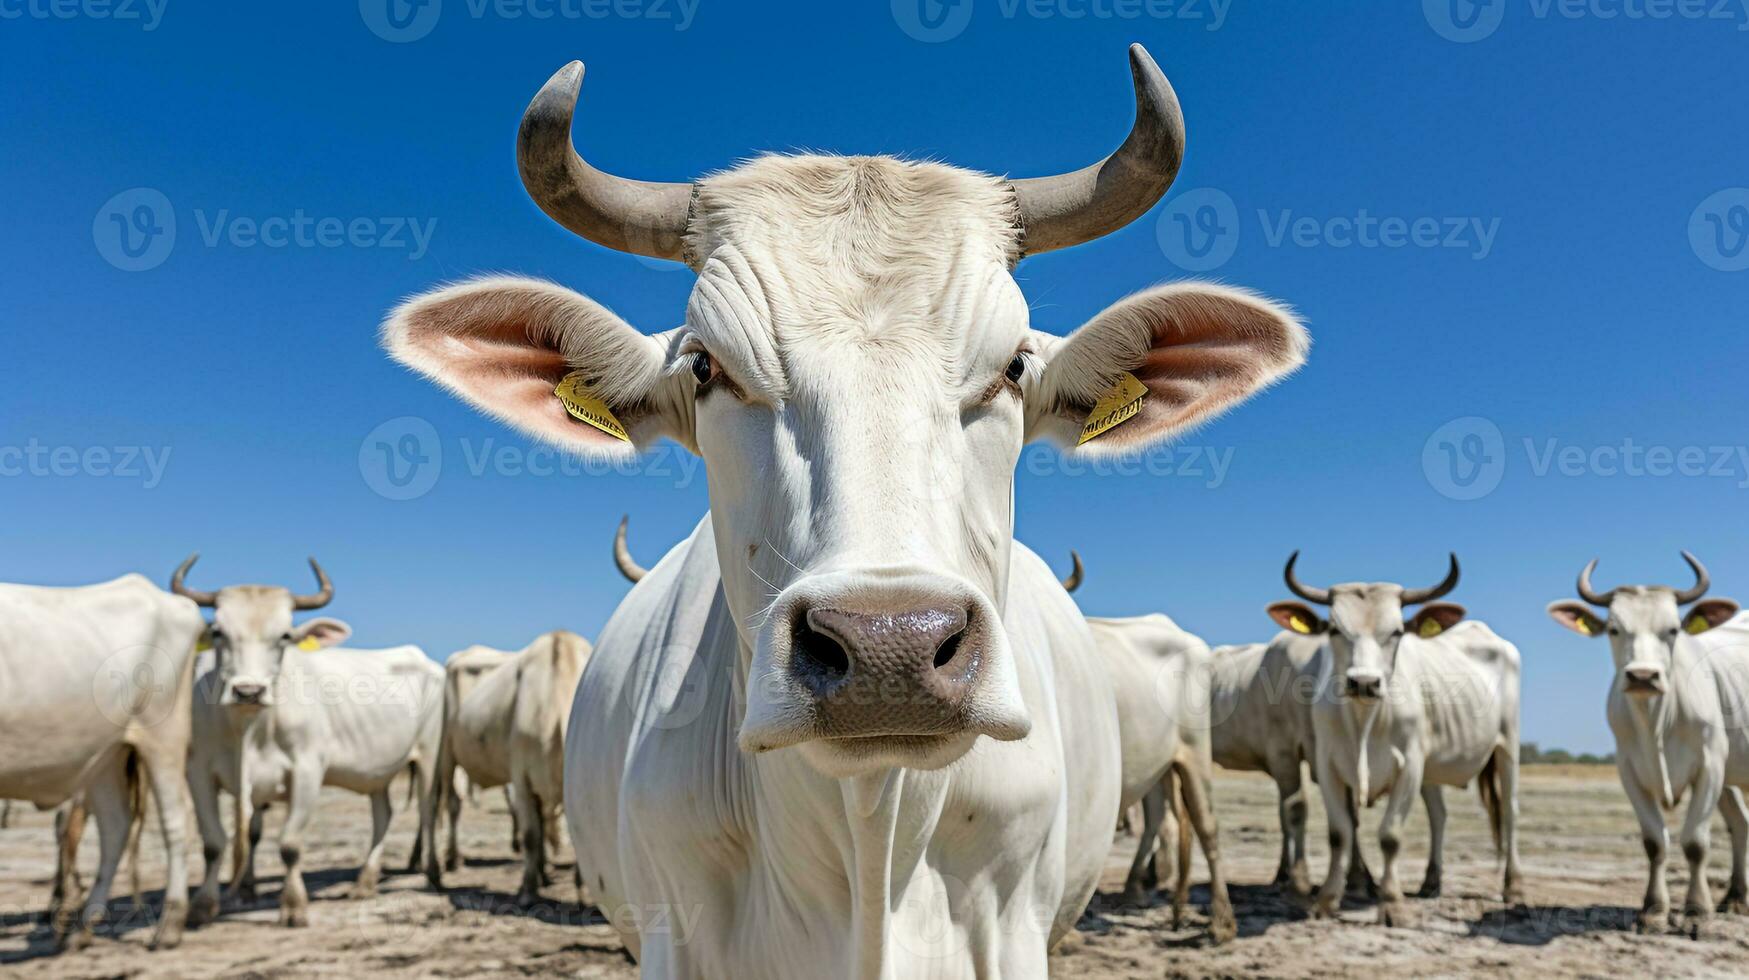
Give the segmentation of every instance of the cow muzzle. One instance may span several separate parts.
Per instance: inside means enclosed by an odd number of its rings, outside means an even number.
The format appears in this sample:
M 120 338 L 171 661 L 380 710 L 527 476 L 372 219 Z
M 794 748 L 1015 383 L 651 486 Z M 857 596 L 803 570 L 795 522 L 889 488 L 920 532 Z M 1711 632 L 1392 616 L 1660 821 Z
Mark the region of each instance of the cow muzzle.
M 804 743 L 826 743 L 834 752 L 862 757 L 876 755 L 914 766 L 954 745 L 960 755 L 978 734 L 1006 741 L 1022 738 L 1030 731 L 1030 719 L 1019 696 L 1014 667 L 995 608 L 969 587 L 935 576 L 878 576 L 874 580 L 835 574 L 806 577 L 778 597 L 758 644 L 740 745 L 753 753 Z
M 270 687 L 267 683 L 252 680 L 236 679 L 227 684 L 221 703 L 230 706 L 245 708 L 260 708 L 269 706 L 271 702 Z
M 1664 693 L 1665 687 L 1663 670 L 1657 667 L 1637 667 L 1631 666 L 1623 669 L 1623 690 L 1630 695 L 1652 696 Z
M 1359 701 L 1377 701 L 1383 696 L 1384 680 L 1382 676 L 1375 673 L 1359 671 L 1349 671 L 1345 676 L 1343 690 L 1344 696 Z

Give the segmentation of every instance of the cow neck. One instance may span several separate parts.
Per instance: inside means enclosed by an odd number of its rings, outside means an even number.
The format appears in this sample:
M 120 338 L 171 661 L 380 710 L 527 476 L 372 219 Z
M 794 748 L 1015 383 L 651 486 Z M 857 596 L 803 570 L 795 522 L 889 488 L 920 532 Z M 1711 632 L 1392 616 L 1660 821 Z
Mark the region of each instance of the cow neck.
M 860 980 L 881 980 L 891 973 L 886 953 L 893 948 L 891 930 L 908 926 L 894 921 L 893 911 L 904 900 L 904 890 L 923 859 L 946 797 L 947 781 L 901 768 L 839 781 L 851 838 L 854 865 L 851 869 L 855 975 Z

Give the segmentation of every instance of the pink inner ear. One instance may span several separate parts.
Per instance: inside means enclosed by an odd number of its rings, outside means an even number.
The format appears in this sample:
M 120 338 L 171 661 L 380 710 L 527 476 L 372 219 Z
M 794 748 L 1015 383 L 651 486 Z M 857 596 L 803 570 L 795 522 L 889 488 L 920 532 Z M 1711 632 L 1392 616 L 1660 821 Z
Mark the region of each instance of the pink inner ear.
M 1150 349 L 1134 373 L 1150 390 L 1141 412 L 1148 429 L 1181 427 L 1218 413 L 1256 390 L 1266 379 L 1295 362 L 1294 324 L 1251 302 L 1218 293 L 1186 291 L 1171 295 L 1166 302 L 1147 303 L 1140 309 L 1149 330 Z

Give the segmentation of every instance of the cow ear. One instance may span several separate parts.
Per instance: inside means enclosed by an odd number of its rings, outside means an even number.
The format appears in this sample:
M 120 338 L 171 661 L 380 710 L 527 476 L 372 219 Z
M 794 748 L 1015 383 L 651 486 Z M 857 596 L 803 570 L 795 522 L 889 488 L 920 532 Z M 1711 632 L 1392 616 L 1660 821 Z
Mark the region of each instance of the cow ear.
M 1713 598 L 1700 601 L 1691 608 L 1684 621 L 1684 630 L 1690 634 L 1698 634 L 1706 632 L 1731 620 L 1739 611 L 1739 605 L 1734 600 Z
M 596 457 L 630 456 L 664 434 L 692 447 L 690 412 L 677 380 L 665 374 L 673 333 L 647 337 L 589 298 L 549 282 L 517 277 L 490 277 L 440 289 L 411 299 L 393 312 L 382 327 L 382 346 L 398 361 L 454 392 L 463 400 L 537 438 Z M 605 429 L 576 417 L 554 390 L 566 378 L 583 387 L 581 399 L 572 394 L 571 407 L 606 423 Z M 611 432 L 616 424 L 626 438 Z
M 1139 292 L 1111 306 L 1047 351 L 1040 383 L 1027 396 L 1027 436 L 1095 452 L 1137 451 L 1213 418 L 1303 364 L 1310 340 L 1297 318 L 1289 310 L 1246 291 L 1205 283 L 1177 283 Z
M 1466 608 L 1458 604 L 1436 602 L 1425 604 L 1407 625 L 1408 631 L 1421 638 L 1432 638 L 1444 633 L 1463 620 L 1466 614 Z
M 350 637 L 352 631 L 349 625 L 339 620 L 326 617 L 319 617 L 306 622 L 292 631 L 292 639 L 295 645 L 304 650 L 311 651 L 338 645 Z
M 1303 635 L 1317 635 L 1328 631 L 1328 623 L 1323 620 L 1308 607 L 1298 602 L 1285 601 L 1275 603 L 1269 606 L 1267 610 L 1269 617 L 1284 629 Z
M 1585 605 L 1574 601 L 1567 600 L 1551 603 L 1548 607 L 1548 614 L 1559 624 L 1583 636 L 1592 637 L 1603 634 L 1606 624 Z

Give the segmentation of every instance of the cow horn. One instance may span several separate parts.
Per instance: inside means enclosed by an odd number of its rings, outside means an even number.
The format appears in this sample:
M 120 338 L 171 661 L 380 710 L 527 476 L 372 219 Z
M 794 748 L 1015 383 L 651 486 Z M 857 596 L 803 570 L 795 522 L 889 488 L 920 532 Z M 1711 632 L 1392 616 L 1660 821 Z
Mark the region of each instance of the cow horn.
M 1598 563 L 1598 559 L 1593 558 L 1580 573 L 1577 584 L 1578 595 L 1585 601 L 1595 606 L 1609 608 L 1617 590 L 1613 589 L 1601 594 L 1594 591 L 1591 582 L 1591 577 Z
M 1682 556 L 1691 568 L 1696 578 L 1696 582 L 1694 586 L 1687 590 L 1676 592 L 1676 600 L 1679 605 L 1695 602 L 1705 595 L 1710 586 L 1710 576 L 1704 565 L 1694 556 L 1689 552 L 1684 550 Z
M 1329 605 L 1331 601 L 1331 595 L 1329 589 L 1318 589 L 1306 586 L 1298 580 L 1295 571 L 1295 566 L 1300 553 L 1297 549 L 1287 561 L 1284 573 L 1284 579 L 1289 590 L 1299 597 L 1313 603 L 1323 605 Z
M 216 604 L 217 593 L 200 591 L 188 588 L 185 584 L 186 575 L 198 559 L 199 553 L 193 553 L 175 570 L 170 582 L 170 588 L 173 593 L 191 600 L 201 607 L 213 608 Z
M 535 96 L 522 117 L 518 137 L 518 165 L 525 188 L 538 206 L 561 225 L 586 239 L 617 250 L 668 260 L 683 260 L 685 233 L 691 198 L 692 184 L 637 181 L 618 177 L 593 168 L 576 153 L 571 140 L 572 121 L 584 71 L 583 63 L 575 60 L 554 74 Z
M 1409 605 L 1429 602 L 1442 597 L 1453 591 L 1459 583 L 1460 569 L 1455 553 L 1451 553 L 1449 570 L 1444 580 L 1430 589 L 1406 590 L 1402 593 L 1401 601 L 1403 605 Z
M 615 535 L 613 550 L 615 563 L 623 576 L 631 582 L 636 583 L 647 575 L 648 571 L 637 563 L 630 554 L 626 541 L 627 528 L 629 521 L 629 515 L 622 517 Z
M 293 609 L 308 611 L 322 608 L 331 602 L 334 594 L 334 586 L 315 558 L 309 557 L 309 563 L 317 579 L 319 586 L 318 592 L 312 595 L 293 595 Z
M 1070 574 L 1060 582 L 1065 590 L 1072 593 L 1081 585 L 1084 577 L 1084 569 L 1082 561 L 1076 551 L 1071 549 L 1072 569 Z
M 1169 82 L 1142 45 L 1132 43 L 1129 52 L 1137 111 L 1130 135 L 1114 153 L 1099 162 L 1073 172 L 1044 177 L 1013 180 L 1023 233 L 1023 254 L 1031 255 L 1077 245 L 1121 228 L 1148 211 L 1165 194 L 1177 174 L 1184 155 L 1185 129 L 1180 103 Z

